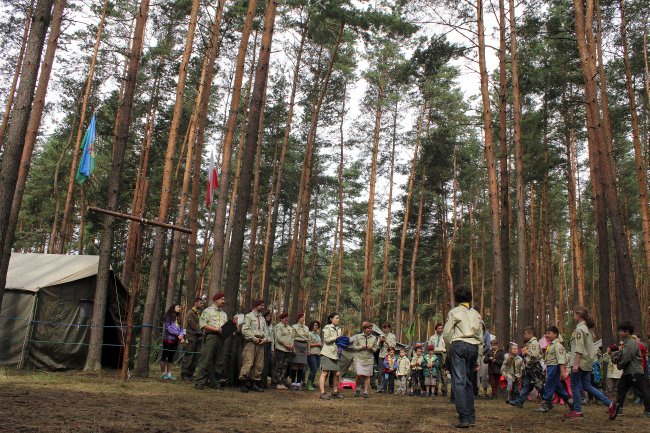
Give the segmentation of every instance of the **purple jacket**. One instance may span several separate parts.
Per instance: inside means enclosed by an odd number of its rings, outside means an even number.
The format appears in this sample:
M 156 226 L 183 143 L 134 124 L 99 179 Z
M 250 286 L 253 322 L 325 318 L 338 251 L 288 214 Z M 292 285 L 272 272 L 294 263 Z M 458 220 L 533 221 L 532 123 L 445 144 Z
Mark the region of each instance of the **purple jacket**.
M 177 342 L 180 338 L 184 337 L 184 332 L 182 328 L 178 324 L 176 321 L 167 321 L 164 325 L 163 336 L 163 340 L 166 341 Z

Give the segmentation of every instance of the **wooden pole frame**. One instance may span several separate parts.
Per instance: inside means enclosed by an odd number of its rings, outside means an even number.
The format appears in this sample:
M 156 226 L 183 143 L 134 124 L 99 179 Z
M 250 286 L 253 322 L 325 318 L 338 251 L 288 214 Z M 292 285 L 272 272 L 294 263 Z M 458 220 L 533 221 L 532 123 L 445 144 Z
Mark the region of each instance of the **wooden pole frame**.
M 104 209 L 93 206 L 89 206 L 86 211 L 91 211 L 100 213 L 116 217 L 121 218 L 132 220 L 140 223 L 146 225 L 151 225 L 173 230 L 178 231 L 189 234 L 192 234 L 192 230 L 187 228 L 165 223 L 150 220 L 140 217 L 128 214 L 125 214 Z

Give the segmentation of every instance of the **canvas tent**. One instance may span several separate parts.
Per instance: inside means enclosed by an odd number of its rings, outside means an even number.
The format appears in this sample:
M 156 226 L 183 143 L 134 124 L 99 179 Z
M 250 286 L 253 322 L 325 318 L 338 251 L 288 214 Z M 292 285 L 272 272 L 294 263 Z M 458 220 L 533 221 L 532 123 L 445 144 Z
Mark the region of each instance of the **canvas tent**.
M 0 313 L 0 366 L 12 366 L 51 369 L 77 369 L 83 367 L 87 352 L 98 268 L 99 256 L 77 255 L 23 254 L 13 253 L 10 260 L 6 288 Z M 122 322 L 125 318 L 125 308 L 127 304 L 128 294 L 111 269 L 106 312 L 102 363 L 105 367 L 118 368 L 120 360 L 122 339 Z

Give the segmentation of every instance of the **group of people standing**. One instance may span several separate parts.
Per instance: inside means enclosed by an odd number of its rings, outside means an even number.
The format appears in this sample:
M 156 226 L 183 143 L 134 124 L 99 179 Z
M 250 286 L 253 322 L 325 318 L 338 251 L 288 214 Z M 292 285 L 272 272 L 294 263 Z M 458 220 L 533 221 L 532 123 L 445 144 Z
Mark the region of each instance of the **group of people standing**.
M 165 316 L 161 365 L 162 379 L 173 379 L 171 369 L 174 353 L 179 343 L 184 343 L 187 353 L 183 360 L 181 376 L 185 381 L 193 381 L 195 389 L 221 388 L 225 366 L 225 339 L 237 331 L 243 339 L 239 380 L 241 392 L 264 392 L 268 376 L 272 377 L 271 385 L 280 390 L 315 390 L 318 371 L 319 399 L 343 399 L 339 386 L 340 375 L 354 365 L 356 376 L 355 396 L 367 398 L 377 370 L 377 391 L 407 395 L 428 396 L 447 395 L 449 372 L 453 399 L 458 413 L 460 429 L 476 425 L 474 401 L 478 394 L 478 373 L 483 365 L 495 398 L 502 376 L 507 381 L 508 405 L 521 408 L 533 389 L 538 391 L 542 399 L 538 412 L 550 412 L 557 394 L 571 410 L 563 416 L 574 419 L 582 418 L 582 398 L 572 398 L 585 391 L 606 405 L 609 419 L 614 420 L 621 411 L 628 391 L 633 387 L 645 406 L 645 416 L 650 417 L 650 391 L 641 366 L 642 358 L 632 325 L 626 321 L 618 327 L 622 343 L 608 350 L 608 357 L 621 373 L 618 380 L 616 401 L 612 401 L 592 385 L 591 376 L 596 351 L 593 332 L 594 321 L 584 306 L 574 308 L 575 327 L 567 354 L 557 327 L 549 326 L 544 335 L 548 344 L 544 351 L 533 327 L 524 329 L 524 344 L 522 348 L 512 342 L 505 352 L 487 331 L 478 311 L 471 307 L 471 290 L 459 285 L 454 293 L 457 306 L 450 310 L 445 324 L 437 324 L 426 345 L 416 344 L 409 359 L 406 347 L 400 347 L 389 323 L 383 326 L 383 333 L 374 332 L 372 323 L 363 321 L 360 333 L 350 337 L 343 335 L 338 313 L 329 313 L 325 327 L 316 319 L 307 326 L 304 313 L 299 313 L 294 324 L 290 326 L 288 313 L 282 313 L 276 326 L 271 325 L 271 312 L 262 300 L 254 301 L 249 312 L 238 325 L 236 317 L 229 319 L 223 309 L 226 300 L 223 293 L 214 294 L 212 305 L 202 310 L 203 301 L 197 297 L 188 317 L 186 330 L 180 326 L 180 306 L 174 306 Z M 565 385 L 568 376 L 571 386 Z

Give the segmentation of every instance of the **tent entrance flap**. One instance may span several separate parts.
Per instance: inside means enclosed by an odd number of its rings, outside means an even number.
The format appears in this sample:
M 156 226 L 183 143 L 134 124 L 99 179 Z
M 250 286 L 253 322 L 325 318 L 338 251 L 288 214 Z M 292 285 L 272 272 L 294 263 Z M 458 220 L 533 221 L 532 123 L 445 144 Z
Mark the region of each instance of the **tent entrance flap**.
M 25 343 L 28 338 L 31 320 L 33 319 L 33 311 L 36 300 L 36 294 L 32 292 L 18 291 L 6 291 L 3 297 L 2 308 L 0 315 L 0 366 L 18 365 L 24 357 L 23 353 L 26 348 Z

